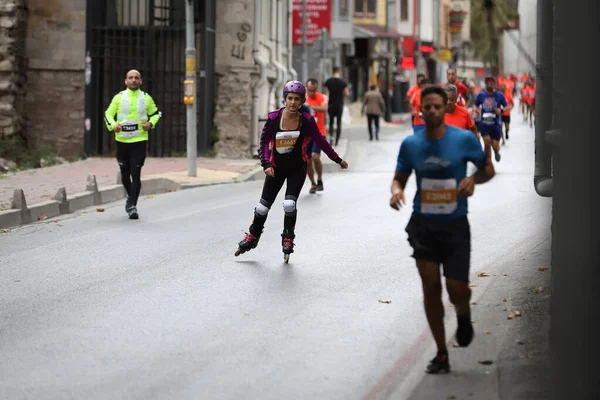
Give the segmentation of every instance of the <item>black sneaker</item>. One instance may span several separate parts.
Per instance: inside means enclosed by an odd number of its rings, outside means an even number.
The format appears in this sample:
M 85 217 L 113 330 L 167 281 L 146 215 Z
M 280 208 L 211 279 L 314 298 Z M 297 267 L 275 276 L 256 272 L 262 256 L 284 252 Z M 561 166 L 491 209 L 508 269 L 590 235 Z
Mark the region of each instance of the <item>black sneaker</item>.
M 316 185 L 312 185 L 311 183 L 311 187 L 309 191 L 310 194 L 315 194 L 317 190 L 317 186 Z
M 444 352 L 438 352 L 435 358 L 431 360 L 430 364 L 426 367 L 426 373 L 433 374 L 450 373 L 450 367 L 448 358 L 448 354 Z
M 458 322 L 458 327 L 456 333 L 456 339 L 459 346 L 463 347 L 467 347 L 471 342 L 474 336 L 474 332 L 472 324 L 470 315 L 465 316 L 460 316 L 457 318 Z
M 501 156 L 499 152 L 495 153 L 495 160 L 498 162 L 500 162 L 501 158 Z
M 129 219 L 139 219 L 139 215 L 136 206 L 132 206 L 127 210 L 128 216 L 129 214 Z
M 323 182 L 320 180 L 317 181 L 317 185 L 316 187 L 317 191 L 323 191 L 324 189 Z

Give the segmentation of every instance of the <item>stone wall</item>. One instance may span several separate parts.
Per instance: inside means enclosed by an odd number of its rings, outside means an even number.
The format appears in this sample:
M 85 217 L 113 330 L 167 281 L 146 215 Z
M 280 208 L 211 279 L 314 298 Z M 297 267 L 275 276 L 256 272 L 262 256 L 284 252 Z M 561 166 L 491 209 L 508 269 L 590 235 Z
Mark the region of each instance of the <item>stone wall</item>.
M 252 92 L 254 65 L 252 54 L 252 47 L 254 0 L 218 0 L 216 6 L 216 33 L 215 68 L 217 82 L 215 108 L 213 123 L 219 131 L 219 141 L 214 145 L 218 157 L 228 157 L 241 158 L 249 156 L 252 103 Z
M 21 0 L 1 0 L 0 5 L 0 137 L 21 134 L 23 110 L 25 60 L 24 56 L 25 36 L 27 22 L 25 9 L 21 5 Z
M 84 80 L 86 0 L 28 0 L 29 11 L 26 50 L 28 60 L 26 110 L 27 115 L 26 132 L 28 138 L 50 144 L 61 156 L 81 152 L 83 148 L 84 120 Z

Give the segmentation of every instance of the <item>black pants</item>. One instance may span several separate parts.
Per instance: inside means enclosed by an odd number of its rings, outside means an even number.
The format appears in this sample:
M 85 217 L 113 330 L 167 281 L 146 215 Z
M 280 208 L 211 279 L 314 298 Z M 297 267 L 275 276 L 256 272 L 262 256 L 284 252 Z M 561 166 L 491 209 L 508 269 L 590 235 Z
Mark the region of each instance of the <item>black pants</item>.
M 341 133 L 341 126 L 342 120 L 343 108 L 330 107 L 328 108 L 329 122 L 329 134 L 332 139 L 334 136 L 334 119 L 336 120 L 335 143 L 337 146 Z
M 374 123 L 375 129 L 375 137 L 378 141 L 379 137 L 378 136 L 380 128 L 379 122 L 380 120 L 380 116 L 376 114 L 367 114 L 368 124 L 368 128 L 370 140 L 372 140 L 373 136 L 372 123 Z
M 293 201 L 293 207 L 289 206 L 285 212 L 284 221 L 284 230 L 293 231 L 296 225 L 297 213 L 295 205 L 302 189 L 307 175 L 307 164 L 304 163 L 298 166 L 289 168 L 275 168 L 275 174 L 273 177 L 267 176 L 264 182 L 260 203 L 269 210 L 287 179 L 287 185 L 285 195 L 285 202 L 291 205 Z M 255 211 L 253 223 L 250 229 L 251 233 L 256 236 L 260 235 L 267 219 L 267 215 L 261 215 Z
M 141 170 L 144 164 L 147 152 L 147 141 L 143 141 L 132 143 L 125 143 L 116 141 L 116 157 L 120 167 L 122 183 L 129 197 L 129 203 L 136 206 L 141 189 Z

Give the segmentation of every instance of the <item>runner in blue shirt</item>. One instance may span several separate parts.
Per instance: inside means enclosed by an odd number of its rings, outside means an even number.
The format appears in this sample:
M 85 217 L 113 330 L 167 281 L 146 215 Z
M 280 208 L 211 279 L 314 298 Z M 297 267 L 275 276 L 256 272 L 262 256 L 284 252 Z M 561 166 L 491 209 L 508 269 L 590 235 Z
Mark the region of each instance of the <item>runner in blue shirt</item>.
M 471 322 L 469 276 L 471 245 L 467 198 L 473 194 L 475 185 L 489 181 L 495 173 L 491 157 L 491 147 L 486 144 L 484 152 L 478 139 L 471 132 L 443 123 L 448 94 L 442 88 L 431 86 L 421 92 L 421 108 L 426 127 L 403 140 L 400 148 L 395 175 L 391 187 L 392 196 L 390 206 L 398 211 L 405 202 L 404 190 L 410 175 L 414 169 L 417 181 L 417 190 L 413 203 L 413 212 L 406 229 L 423 285 L 425 310 L 429 325 L 439 351 L 427 368 L 428 373 L 450 372 L 443 320 L 444 314 L 440 268 L 442 264 L 449 297 L 456 310 L 458 322 L 456 338 L 459 345 L 465 347 L 469 345 L 474 335 Z M 479 168 L 474 175 L 466 177 L 467 162 L 472 162 Z
M 481 92 L 476 99 L 474 105 L 477 112 L 481 115 L 481 119 L 479 123 L 479 130 L 487 146 L 491 143 L 495 155 L 495 159 L 498 163 L 501 159 L 500 150 L 500 140 L 502 137 L 502 126 L 501 115 L 504 108 L 508 106 L 506 99 L 502 92 L 496 90 L 496 82 L 494 76 L 488 76 L 485 80 L 486 90 Z

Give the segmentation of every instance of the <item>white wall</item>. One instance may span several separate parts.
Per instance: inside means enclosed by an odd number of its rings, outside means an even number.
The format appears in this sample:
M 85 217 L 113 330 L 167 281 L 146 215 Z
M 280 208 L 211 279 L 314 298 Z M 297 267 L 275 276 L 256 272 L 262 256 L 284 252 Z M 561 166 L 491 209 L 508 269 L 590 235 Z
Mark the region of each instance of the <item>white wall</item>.
M 536 63 L 537 31 L 537 0 L 520 0 L 519 3 L 518 9 L 520 17 L 520 42 L 524 50 L 531 58 Z M 517 66 L 518 73 L 528 72 L 535 73 L 535 65 L 531 65 L 523 54 L 519 54 Z
M 414 4 L 413 0 L 408 0 L 408 20 L 402 22 L 400 18 L 401 14 L 401 0 L 396 0 L 397 20 L 398 21 L 397 25 L 397 29 L 400 34 L 405 36 L 409 36 L 413 35 Z
M 434 12 L 433 5 L 433 0 L 421 0 L 421 10 L 420 21 L 421 27 L 420 29 L 421 41 L 430 41 L 430 42 L 434 40 L 433 29 L 433 20 L 434 22 L 433 13 Z M 439 14 L 439 8 L 434 11 Z
M 510 73 L 519 74 L 520 70 L 519 69 L 519 51 L 514 39 L 519 40 L 519 31 L 515 29 L 516 30 L 508 30 L 503 32 L 503 36 L 502 40 L 503 44 L 502 55 L 503 53 L 503 59 L 502 61 L 504 74 L 512 74 Z

